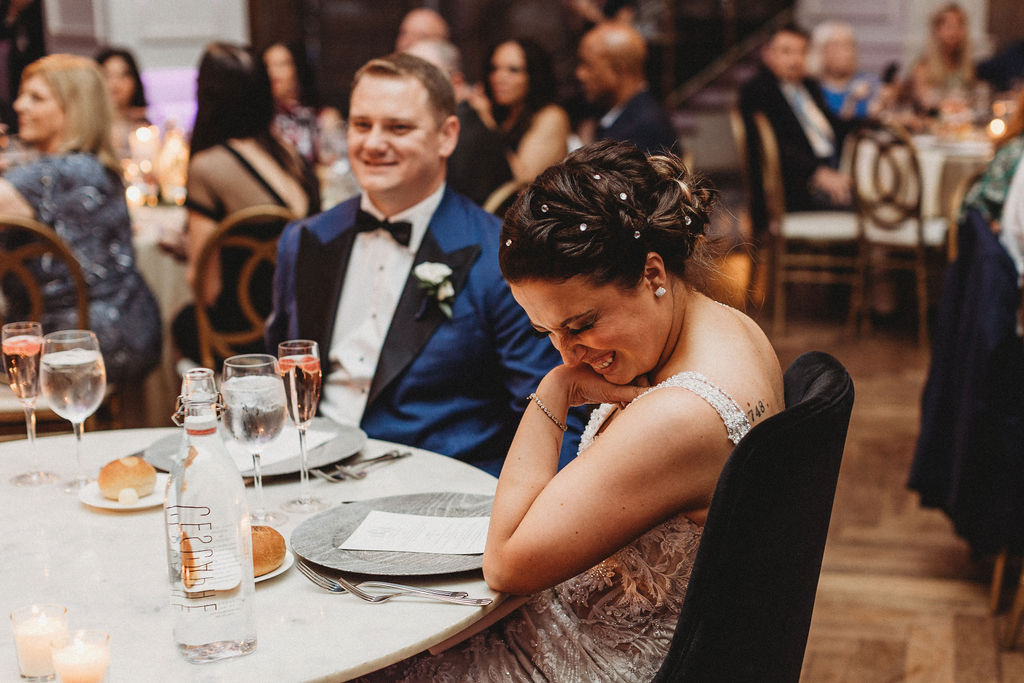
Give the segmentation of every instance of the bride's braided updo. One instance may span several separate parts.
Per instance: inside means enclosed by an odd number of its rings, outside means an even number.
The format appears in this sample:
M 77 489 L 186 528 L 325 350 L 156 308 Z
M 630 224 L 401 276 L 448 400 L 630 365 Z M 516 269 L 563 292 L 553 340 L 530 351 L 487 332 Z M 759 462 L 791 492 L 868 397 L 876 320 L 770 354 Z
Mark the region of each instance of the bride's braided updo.
M 499 260 L 504 277 L 511 282 L 532 279 L 563 281 L 582 274 L 598 284 L 615 283 L 627 289 L 638 285 L 643 275 L 648 252 L 660 254 L 669 272 L 681 277 L 700 246 L 707 229 L 713 191 L 700 179 L 693 177 L 676 156 L 644 156 L 634 145 L 625 142 L 605 141 L 583 147 L 541 174 L 519 197 L 506 214 L 502 228 Z

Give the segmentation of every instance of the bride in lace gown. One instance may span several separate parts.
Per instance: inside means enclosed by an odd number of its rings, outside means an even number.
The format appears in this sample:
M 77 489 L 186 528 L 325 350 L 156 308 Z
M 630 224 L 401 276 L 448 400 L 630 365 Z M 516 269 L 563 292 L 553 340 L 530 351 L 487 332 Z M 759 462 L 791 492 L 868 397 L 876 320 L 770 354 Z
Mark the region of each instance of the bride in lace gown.
M 673 157 L 645 157 L 628 143 L 603 142 L 582 148 L 542 174 L 520 197 L 504 219 L 499 256 L 503 273 L 538 333 L 548 336 L 564 360 L 541 381 L 523 417 L 499 478 L 484 559 L 484 577 L 495 590 L 533 596 L 520 608 L 489 629 L 436 656 L 422 654 L 371 675 L 366 681 L 648 681 L 659 670 L 673 635 L 715 484 L 729 452 L 753 424 L 783 409 L 781 367 L 766 336 L 748 316 L 705 297 L 689 282 L 687 269 L 700 259 L 712 194 Z M 558 454 L 569 406 L 596 403 L 575 459 L 558 472 Z

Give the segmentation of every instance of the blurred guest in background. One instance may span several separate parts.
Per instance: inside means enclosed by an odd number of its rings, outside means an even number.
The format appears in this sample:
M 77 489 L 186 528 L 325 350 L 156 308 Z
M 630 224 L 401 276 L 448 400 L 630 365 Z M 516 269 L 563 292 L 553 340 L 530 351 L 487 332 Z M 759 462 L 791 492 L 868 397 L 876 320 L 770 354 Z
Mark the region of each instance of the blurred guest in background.
M 556 88 L 550 57 L 539 45 L 528 39 L 515 39 L 503 42 L 493 49 L 488 59 L 489 68 L 482 92 L 478 90 L 469 100 L 482 122 L 493 130 L 499 130 L 504 140 L 508 164 L 515 179 L 525 183 L 530 181 L 546 168 L 562 159 L 568 151 L 569 119 L 564 109 L 554 103 Z
M 343 134 L 341 113 L 333 107 L 320 107 L 316 93 L 314 78 L 302 45 L 274 43 L 263 50 L 262 56 L 270 81 L 275 110 L 274 126 L 279 137 L 292 146 L 305 161 L 312 165 L 318 162 L 321 156 L 329 163 L 343 151 L 339 146 Z
M 8 104 L 17 97 L 22 71 L 28 64 L 45 55 L 44 29 L 42 0 L 0 0 L 0 81 L 0 100 Z
M 130 136 L 136 128 L 149 123 L 146 117 L 147 102 L 139 70 L 131 52 L 120 48 L 108 47 L 97 53 L 95 59 L 104 73 L 113 108 L 112 139 L 119 160 L 130 156 Z
M 826 105 L 832 113 L 843 119 L 875 117 L 886 104 L 880 79 L 864 72 L 857 72 L 858 60 L 856 40 L 852 26 L 844 22 L 827 21 L 816 26 L 812 33 L 807 61 L 809 74 L 818 80 Z
M 1024 86 L 1024 39 L 1018 39 L 1010 42 L 994 55 L 989 58 L 978 63 L 976 67 L 976 76 L 990 83 L 996 92 L 1014 91 Z
M 264 204 L 275 204 L 286 207 L 297 217 L 304 217 L 319 210 L 318 182 L 311 170 L 295 152 L 275 137 L 272 130 L 274 106 L 267 73 L 262 62 L 241 46 L 214 42 L 202 55 L 197 78 L 197 112 L 191 140 L 187 185 L 188 222 L 186 239 L 188 255 L 188 281 L 193 285 L 200 276 L 205 284 L 202 299 L 217 327 L 226 330 L 246 328 L 247 324 L 231 287 L 237 280 L 239 263 L 215 263 L 205 274 L 196 272 L 196 262 L 203 245 L 216 229 L 219 221 L 243 208 Z M 172 324 L 173 337 L 178 350 L 186 357 L 198 362 L 199 350 L 194 305 L 190 304 L 177 315 Z M 271 282 L 261 282 L 262 291 L 254 293 L 254 304 L 265 315 L 270 310 Z M 256 344 L 253 350 L 262 350 L 262 344 Z
M 608 22 L 599 25 L 584 35 L 579 47 L 576 75 L 582 86 L 586 98 L 603 112 L 595 134 L 596 141 L 605 139 L 629 141 L 648 154 L 678 149 L 677 137 L 664 111 L 648 90 L 644 68 L 647 54 L 646 43 L 638 31 L 629 25 L 616 22 Z
M 395 52 L 404 52 L 416 42 L 429 39 L 449 41 L 449 26 L 443 17 L 434 10 L 427 8 L 417 8 L 408 12 L 401 23 L 395 45 Z
M 1024 153 L 1024 89 L 1018 95 L 1016 110 L 1005 131 L 998 141 L 994 155 L 979 178 L 966 193 L 961 210 L 961 217 L 973 208 L 991 225 L 994 232 L 1000 233 L 1002 229 L 1001 221 L 1011 183 Z M 1007 247 L 1016 262 L 1019 272 L 1024 272 L 1024 248 L 1016 243 Z
M 931 114 L 937 113 L 942 100 L 949 96 L 965 97 L 974 83 L 974 72 L 968 28 L 968 18 L 963 9 L 954 2 L 940 8 L 931 18 L 929 39 L 924 52 L 915 63 L 907 85 L 911 101 L 919 111 Z
M 490 194 L 504 183 L 513 178 L 506 155 L 504 137 L 500 131 L 491 129 L 484 123 L 469 101 L 473 93 L 472 87 L 468 84 L 462 70 L 460 53 L 457 47 L 448 41 L 432 39 L 415 42 L 406 52 L 426 60 L 441 69 L 451 80 L 457 103 L 456 114 L 459 120 L 459 132 L 458 141 L 447 165 L 447 184 L 453 190 L 471 199 L 479 205 L 483 205 Z
M 808 77 L 806 67 L 808 35 L 796 25 L 786 25 L 776 30 L 762 52 L 762 67 L 755 77 L 741 86 L 739 106 L 747 125 L 749 146 L 748 151 L 752 177 L 760 178 L 760 164 L 753 116 L 755 112 L 763 112 L 771 124 L 777 140 L 784 184 L 786 210 L 793 211 L 846 207 L 851 205 L 851 182 L 849 177 L 838 170 L 839 152 L 846 127 L 829 111 L 817 82 Z M 755 225 L 763 224 L 760 214 L 764 210 L 758 193 L 751 199 Z
M 11 168 L 0 181 L 0 213 L 35 219 L 52 227 L 80 262 L 89 290 L 89 327 L 98 335 L 108 378 L 113 382 L 139 381 L 159 361 L 161 349 L 161 323 L 157 303 L 136 268 L 130 224 L 118 159 L 114 155 L 110 138 L 111 108 L 103 75 L 93 60 L 79 56 L 56 54 L 38 60 L 24 69 L 20 94 L 14 105 L 18 113 L 21 139 L 40 153 L 38 160 Z M 36 278 L 47 283 L 44 289 L 45 305 L 41 322 L 45 332 L 79 327 L 72 280 L 62 264 L 44 259 L 37 264 Z M 22 294 L 4 289 L 9 321 L 26 316 L 28 303 Z

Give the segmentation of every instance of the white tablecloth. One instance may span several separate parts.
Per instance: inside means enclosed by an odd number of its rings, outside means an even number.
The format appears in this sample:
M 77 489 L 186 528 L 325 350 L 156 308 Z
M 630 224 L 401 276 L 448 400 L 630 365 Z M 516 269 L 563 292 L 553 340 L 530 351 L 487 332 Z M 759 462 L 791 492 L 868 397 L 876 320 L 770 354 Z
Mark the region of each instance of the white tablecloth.
M 343 681 L 415 654 L 463 630 L 499 607 L 503 596 L 488 589 L 479 572 L 420 578 L 414 583 L 466 591 L 475 597 L 493 596 L 496 602 L 484 608 L 435 602 L 406 596 L 377 605 L 318 589 L 294 569 L 256 585 L 257 650 L 249 656 L 202 665 L 188 664 L 178 653 L 172 637 L 162 507 L 125 513 L 89 507 L 57 487 L 17 488 L 7 480 L 30 466 L 26 441 L 0 443 L 0 526 L 4 531 L 0 539 L 0 603 L 5 613 L 32 603 L 58 603 L 68 607 L 70 629 L 93 628 L 110 632 L 111 661 L 107 682 L 140 681 Z M 447 457 L 413 449 L 414 455 L 373 469 L 364 480 L 332 484 L 313 478 L 314 494 L 332 503 L 406 493 L 446 491 L 492 494 L 497 481 L 485 472 Z M 104 462 L 140 450 L 171 428 L 85 433 L 85 464 L 93 475 Z M 40 438 L 41 464 L 67 478 L 74 472 L 73 436 Z M 268 507 L 275 509 L 298 493 L 297 477 L 264 484 Z M 9 628 L 0 641 L 0 681 L 19 680 L 13 641 Z M 363 451 L 366 457 L 386 451 L 392 444 L 371 440 Z M 307 515 L 288 513 L 289 523 L 281 529 L 286 539 Z
M 148 376 L 142 388 L 143 422 L 149 426 L 168 426 L 180 385 L 175 366 L 174 351 L 170 333 L 170 324 L 175 314 L 193 298 L 187 282 L 185 263 L 176 259 L 159 245 L 161 240 L 172 241 L 175 236 L 183 233 L 187 219 L 187 211 L 184 207 L 172 206 L 145 207 L 132 207 L 133 241 L 138 269 L 154 294 L 158 303 L 164 332 L 164 344 L 161 364 Z
M 961 180 L 971 175 L 984 166 L 993 154 L 993 144 L 986 139 L 973 139 L 958 141 L 943 141 L 932 135 L 913 136 L 922 177 L 922 211 L 925 218 L 944 217 L 949 213 L 949 195 L 954 191 Z

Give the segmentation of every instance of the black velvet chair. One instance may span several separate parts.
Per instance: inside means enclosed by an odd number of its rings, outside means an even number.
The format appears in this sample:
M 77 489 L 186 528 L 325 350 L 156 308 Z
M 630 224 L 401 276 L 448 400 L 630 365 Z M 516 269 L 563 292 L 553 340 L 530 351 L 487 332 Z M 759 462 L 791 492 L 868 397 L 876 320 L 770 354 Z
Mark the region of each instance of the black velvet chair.
M 800 674 L 843 450 L 854 399 L 853 382 L 843 366 L 827 353 L 809 352 L 797 358 L 785 373 L 786 410 L 755 426 L 733 451 L 721 473 L 709 512 L 678 624 L 667 658 L 654 681 L 730 682 L 797 682 Z

